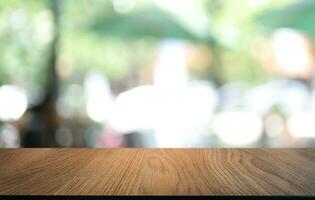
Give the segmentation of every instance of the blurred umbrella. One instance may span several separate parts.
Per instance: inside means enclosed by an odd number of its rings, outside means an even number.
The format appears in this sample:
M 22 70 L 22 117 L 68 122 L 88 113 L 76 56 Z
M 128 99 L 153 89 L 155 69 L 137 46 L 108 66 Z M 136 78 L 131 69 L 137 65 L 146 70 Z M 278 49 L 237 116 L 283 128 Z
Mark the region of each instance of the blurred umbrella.
M 269 11 L 258 17 L 258 21 L 269 31 L 273 31 L 274 29 L 283 28 L 290 28 L 298 30 L 303 32 L 314 38 L 315 38 L 315 27 L 314 23 L 315 17 L 315 0 L 302 0 L 295 3 L 284 8 Z
M 115 15 L 111 17 L 99 20 L 92 24 L 91 28 L 98 33 L 115 37 L 132 38 L 152 37 L 157 38 L 177 38 L 190 40 L 195 41 L 204 41 L 205 39 L 199 37 L 192 33 L 184 27 L 178 22 L 177 22 L 176 18 L 169 13 L 157 7 L 147 7 L 142 10 L 130 13 L 130 14 L 119 15 Z

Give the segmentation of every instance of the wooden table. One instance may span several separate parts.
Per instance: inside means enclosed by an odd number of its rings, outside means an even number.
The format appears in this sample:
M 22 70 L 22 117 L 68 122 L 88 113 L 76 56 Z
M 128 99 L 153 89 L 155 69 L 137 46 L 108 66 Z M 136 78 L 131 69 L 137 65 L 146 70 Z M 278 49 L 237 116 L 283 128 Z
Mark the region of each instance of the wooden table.
M 144 149 L 140 148 L 136 149 L 51 149 L 45 148 L 41 149 L 0 149 L 0 195 L 7 195 L 128 195 L 161 195 L 264 195 L 315 195 L 315 149 Z

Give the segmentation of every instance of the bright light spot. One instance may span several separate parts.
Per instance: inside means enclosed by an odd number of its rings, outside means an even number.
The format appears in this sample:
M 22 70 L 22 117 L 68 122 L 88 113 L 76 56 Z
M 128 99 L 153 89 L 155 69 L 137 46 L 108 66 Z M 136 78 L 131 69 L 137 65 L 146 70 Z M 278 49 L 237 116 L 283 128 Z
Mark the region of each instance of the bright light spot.
M 177 147 L 189 145 L 194 141 L 200 140 L 205 134 L 209 132 L 208 128 L 210 124 L 213 112 L 218 102 L 218 96 L 214 87 L 211 82 L 203 81 L 199 81 L 189 82 L 187 70 L 187 50 L 184 42 L 173 40 L 167 40 L 161 44 L 158 53 L 158 57 L 155 70 L 155 85 L 149 86 L 140 86 L 120 94 L 115 101 L 112 119 L 110 121 L 113 128 L 121 132 L 125 133 L 142 130 L 154 130 L 157 147 Z
M 22 28 L 26 25 L 27 20 L 27 16 L 24 10 L 23 9 L 20 9 L 16 10 L 12 13 L 10 21 L 12 28 L 16 29 L 17 30 L 21 29 Z
M 0 88 L 0 120 L 6 121 L 7 120 L 18 120 L 23 114 L 27 108 L 27 98 L 24 92 L 15 86 L 6 85 L 1 87 Z
M 273 49 L 275 56 L 275 58 L 279 65 L 288 73 L 293 75 L 296 74 L 300 74 L 307 70 L 312 64 L 311 58 L 307 50 L 306 46 L 306 42 L 304 38 L 297 32 L 293 30 L 289 29 L 280 29 L 276 31 L 273 37 Z
M 159 87 L 163 90 L 173 89 L 175 87 L 181 87 L 186 86 L 188 80 L 187 65 L 187 60 L 188 50 L 184 42 L 177 40 L 166 40 L 161 43 L 158 49 L 158 53 L 157 62 L 155 66 L 154 77 L 154 84 Z
M 20 139 L 18 130 L 13 126 L 9 124 L 5 124 L 1 127 L 0 128 L 0 147 L 11 148 L 16 148 L 20 146 Z
M 119 13 L 126 13 L 130 11 L 134 8 L 135 5 L 135 1 L 133 0 L 113 0 L 113 2 L 114 10 Z
M 112 107 L 113 101 L 109 84 L 108 80 L 102 75 L 95 72 L 91 72 L 93 73 L 88 74 L 86 79 L 85 82 L 85 88 L 87 101 L 87 105 L 86 110 L 89 117 L 93 120 L 101 123 L 109 119 L 110 116 L 112 111 Z
M 288 129 L 292 136 L 298 138 L 314 138 L 315 136 L 315 123 L 314 125 L 315 119 L 315 113 L 310 112 L 308 113 L 304 113 L 292 115 L 288 120 Z
M 237 47 L 235 46 L 239 45 L 240 40 L 239 40 L 241 33 L 240 35 L 240 30 L 236 26 L 232 24 L 227 24 L 229 25 L 225 25 L 222 31 L 222 36 L 220 38 L 225 45 L 232 47 Z
M 271 114 L 267 116 L 265 120 L 265 128 L 266 132 L 269 137 L 277 137 L 283 134 L 284 128 L 284 121 L 280 115 L 276 114 Z
M 137 87 L 121 94 L 117 98 L 114 105 L 113 116 L 111 120 L 111 126 L 121 132 L 125 133 L 142 130 L 155 130 L 157 142 L 159 147 L 164 147 L 181 146 L 185 144 L 189 144 L 188 138 L 198 138 L 208 132 L 208 126 L 211 120 L 213 113 L 218 101 L 217 95 L 214 89 L 206 82 L 196 82 L 183 90 L 164 92 L 155 86 L 143 86 Z
M 254 8 L 263 8 L 268 5 L 269 1 L 267 0 L 249 0 L 249 5 Z
M 157 105 L 155 105 L 156 110 L 155 115 L 156 118 L 154 126 L 156 134 L 157 143 L 159 147 L 169 147 L 173 146 L 176 147 L 181 145 L 185 137 L 183 135 L 186 123 L 183 122 L 183 118 L 187 117 L 187 113 L 182 113 L 185 107 L 184 96 L 184 90 L 186 89 L 188 81 L 187 60 L 188 50 L 184 42 L 177 40 L 166 40 L 161 43 L 158 49 L 157 60 L 154 71 L 154 83 L 157 89 Z
M 174 90 L 167 93 L 157 90 L 158 94 L 157 93 L 156 118 L 155 127 L 157 143 L 159 147 L 179 147 L 192 145 L 195 141 L 196 144 L 200 143 L 203 136 L 209 133 L 209 127 L 213 112 L 217 104 L 217 95 L 214 89 L 208 85 L 199 83 L 195 83 L 182 90 L 178 91 Z
M 215 88 L 206 82 L 197 81 L 188 86 L 178 103 L 183 102 L 181 109 L 183 110 L 185 107 L 185 115 L 178 113 L 178 117 L 183 116 L 181 117 L 186 118 L 185 123 L 193 125 L 206 125 L 210 120 L 212 116 L 214 110 L 218 103 L 218 96 L 216 92 Z
M 42 11 L 37 15 L 35 23 L 35 28 L 34 39 L 39 43 L 42 45 L 45 45 L 52 41 L 53 37 L 53 20 L 51 14 L 52 13 L 48 10 L 43 10 L 45 11 Z
M 222 141 L 228 144 L 233 145 L 245 145 L 252 144 L 255 142 L 257 142 L 262 135 L 262 121 L 260 117 L 254 113 L 244 112 L 224 112 L 217 114 L 213 122 L 213 128 L 215 132 Z
M 121 93 L 117 98 L 114 104 L 114 109 L 112 118 L 111 123 L 112 127 L 119 131 L 127 133 L 128 132 L 144 129 L 149 129 L 154 127 L 153 122 L 154 124 L 154 110 L 156 106 L 155 100 L 156 98 L 155 88 L 152 86 L 141 86 L 130 90 L 126 92 Z

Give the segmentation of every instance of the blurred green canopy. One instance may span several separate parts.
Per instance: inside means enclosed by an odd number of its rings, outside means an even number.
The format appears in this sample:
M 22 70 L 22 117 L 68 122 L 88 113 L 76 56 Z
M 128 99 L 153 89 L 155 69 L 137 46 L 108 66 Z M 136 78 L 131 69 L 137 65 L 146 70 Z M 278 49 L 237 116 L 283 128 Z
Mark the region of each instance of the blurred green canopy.
M 179 23 L 173 15 L 157 7 L 153 6 L 148 6 L 139 11 L 137 11 L 127 14 L 117 14 L 113 16 L 95 21 L 91 26 L 91 29 L 97 33 L 113 37 L 128 38 L 136 38 L 151 37 L 159 39 L 166 38 L 173 38 L 184 39 L 192 41 L 201 41 L 205 42 L 205 40 L 212 41 L 212 38 L 201 38 L 196 35 L 192 33 L 186 28 Z
M 269 11 L 258 17 L 259 24 L 262 24 L 269 33 L 278 28 L 290 28 L 298 30 L 303 32 L 310 36 L 310 37 L 315 38 L 315 0 L 302 0 L 298 2 L 290 5 L 284 8 Z

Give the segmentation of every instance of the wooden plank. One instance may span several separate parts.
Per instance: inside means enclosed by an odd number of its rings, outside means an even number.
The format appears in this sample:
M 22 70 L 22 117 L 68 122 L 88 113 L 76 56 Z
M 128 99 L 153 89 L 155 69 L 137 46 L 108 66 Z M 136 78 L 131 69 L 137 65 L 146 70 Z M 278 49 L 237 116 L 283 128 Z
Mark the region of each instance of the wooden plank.
M 315 195 L 315 149 L 148 149 L 142 148 L 94 149 L 86 149 L 82 148 L 72 149 L 63 148 L 57 149 L 42 148 L 44 149 L 0 149 L 0 195 L 7 195 L 123 195 L 244 195 Z

